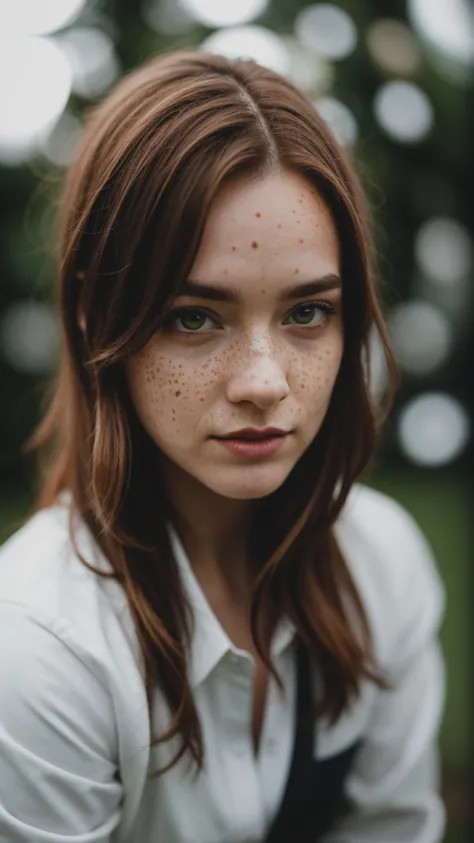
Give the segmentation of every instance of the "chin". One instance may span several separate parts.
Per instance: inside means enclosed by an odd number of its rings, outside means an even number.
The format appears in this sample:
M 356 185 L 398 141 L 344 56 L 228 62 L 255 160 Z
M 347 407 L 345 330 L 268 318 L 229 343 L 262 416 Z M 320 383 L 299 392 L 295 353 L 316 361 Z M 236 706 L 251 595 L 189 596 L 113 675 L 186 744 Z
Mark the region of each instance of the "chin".
M 291 470 L 291 466 L 287 471 L 273 467 L 248 466 L 244 469 L 241 469 L 234 473 L 227 469 L 224 477 L 209 478 L 205 484 L 217 494 L 228 499 L 239 500 L 258 500 L 274 493 L 285 481 Z

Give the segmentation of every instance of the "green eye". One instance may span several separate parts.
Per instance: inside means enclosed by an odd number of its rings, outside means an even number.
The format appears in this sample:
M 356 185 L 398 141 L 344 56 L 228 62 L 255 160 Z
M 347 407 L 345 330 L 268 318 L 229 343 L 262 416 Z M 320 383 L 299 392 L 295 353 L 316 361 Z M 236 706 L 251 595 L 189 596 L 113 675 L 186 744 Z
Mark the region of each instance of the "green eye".
M 198 310 L 189 309 L 180 313 L 178 318 L 184 328 L 191 331 L 200 329 L 208 318 L 206 314 Z
M 308 304 L 298 306 L 293 312 L 292 315 L 296 323 L 300 325 L 306 325 L 309 323 L 311 323 L 314 318 L 316 312 L 319 312 L 321 317 L 323 316 L 319 308 L 314 305 Z
M 214 319 L 203 309 L 195 307 L 187 307 L 176 309 L 169 312 L 164 318 L 163 325 L 165 329 L 176 333 L 185 334 L 192 334 L 190 333 L 200 334 L 207 330 L 216 326 Z M 204 327 L 204 331 L 200 330 Z

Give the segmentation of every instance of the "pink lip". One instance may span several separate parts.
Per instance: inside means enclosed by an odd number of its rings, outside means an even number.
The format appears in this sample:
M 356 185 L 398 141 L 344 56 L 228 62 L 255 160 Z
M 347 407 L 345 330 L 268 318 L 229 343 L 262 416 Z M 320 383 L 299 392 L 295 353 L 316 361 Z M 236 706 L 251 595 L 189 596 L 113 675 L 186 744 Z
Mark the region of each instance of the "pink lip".
M 276 435 L 283 436 L 289 432 L 275 427 L 259 428 L 248 427 L 239 430 L 233 431 L 220 438 L 233 439 L 255 439 L 266 438 L 273 435 L 278 436 Z
M 287 434 L 280 434 L 258 439 L 238 438 L 234 438 L 216 439 L 216 441 L 234 455 L 249 458 L 259 458 L 273 455 L 282 447 L 287 438 Z

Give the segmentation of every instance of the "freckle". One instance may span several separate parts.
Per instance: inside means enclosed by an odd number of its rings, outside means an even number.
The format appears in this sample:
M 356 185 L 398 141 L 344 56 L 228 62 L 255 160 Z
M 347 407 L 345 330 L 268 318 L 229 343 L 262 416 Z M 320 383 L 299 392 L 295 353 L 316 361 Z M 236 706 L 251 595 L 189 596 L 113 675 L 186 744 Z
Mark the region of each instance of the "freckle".
M 298 219 L 297 224 L 300 224 L 300 220 L 299 221 Z
M 264 287 L 261 291 L 261 294 L 263 294 L 267 291 L 266 290 Z
M 294 270 L 294 274 L 300 273 L 299 272 L 299 268 L 297 268 Z
M 282 227 L 281 224 L 277 224 L 277 227 L 280 228 Z
M 292 209 L 292 213 L 296 213 L 296 210 L 294 209 Z
M 232 246 L 232 251 L 236 251 L 236 247 L 234 246 Z
M 260 216 L 261 218 L 261 214 L 260 212 L 256 212 L 255 216 L 259 218 Z
M 257 241 L 252 241 L 251 245 L 253 249 L 258 247 L 258 245 Z
M 299 238 L 299 242 L 302 243 L 304 242 L 304 239 L 303 238 Z
M 224 269 L 224 274 L 227 275 L 228 274 L 228 270 L 226 269 Z

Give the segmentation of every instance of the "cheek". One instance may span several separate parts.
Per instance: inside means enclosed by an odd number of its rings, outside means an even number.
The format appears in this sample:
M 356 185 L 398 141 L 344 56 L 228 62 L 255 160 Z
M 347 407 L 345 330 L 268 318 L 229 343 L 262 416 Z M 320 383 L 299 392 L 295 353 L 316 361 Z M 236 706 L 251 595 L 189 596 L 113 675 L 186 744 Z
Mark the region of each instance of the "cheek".
M 206 402 L 213 391 L 218 374 L 216 366 L 206 362 L 197 367 L 195 362 L 180 359 L 152 350 L 144 350 L 127 364 L 127 377 L 134 404 L 141 419 L 148 430 L 167 435 L 178 432 L 188 422 L 196 423 L 196 418 L 200 418 L 206 406 Z M 171 422 L 173 429 L 168 428 Z
M 342 357 L 342 343 L 335 339 L 322 345 L 317 349 L 308 354 L 300 355 L 295 355 L 293 373 L 295 390 L 299 399 L 307 404 L 315 402 L 325 404 L 329 399 L 337 377 Z

